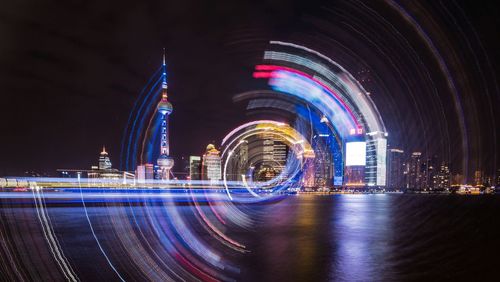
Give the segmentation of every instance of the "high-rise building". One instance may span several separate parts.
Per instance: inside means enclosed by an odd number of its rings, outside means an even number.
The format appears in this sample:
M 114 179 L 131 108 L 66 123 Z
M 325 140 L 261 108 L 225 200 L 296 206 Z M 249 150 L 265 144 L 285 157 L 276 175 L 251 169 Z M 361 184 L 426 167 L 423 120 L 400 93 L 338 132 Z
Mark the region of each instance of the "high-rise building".
M 222 179 L 221 170 L 221 160 L 220 153 L 213 144 L 209 144 L 206 149 L 206 153 L 203 156 L 202 171 L 202 175 L 203 179 L 212 181 L 216 181 Z
M 387 169 L 388 173 L 387 178 L 387 188 L 393 190 L 397 190 L 405 188 L 404 181 L 404 151 L 399 149 L 393 148 L 394 149 L 389 149 L 388 154 L 388 158 Z
M 386 168 L 387 146 L 387 140 L 386 138 L 387 134 L 383 132 L 378 131 L 367 133 L 366 146 L 366 157 L 365 176 L 366 186 L 386 186 Z
M 280 166 L 280 170 L 284 170 L 283 169 L 286 163 L 287 157 L 287 145 L 284 144 L 278 141 L 274 141 L 273 148 L 273 153 L 272 157 L 274 162 L 278 163 L 281 167 Z
M 199 156 L 190 156 L 189 159 L 189 176 L 191 180 L 201 180 L 201 157 Z
M 270 139 L 266 139 L 262 141 L 263 143 L 262 149 L 263 151 L 263 161 L 266 162 L 272 162 L 273 160 L 274 141 Z
M 160 115 L 161 125 L 160 155 L 157 161 L 158 167 L 158 178 L 164 180 L 170 179 L 170 172 L 174 164 L 174 160 L 169 154 L 169 141 L 168 118 L 173 110 L 172 104 L 168 101 L 167 88 L 168 88 L 166 78 L 166 66 L 165 55 L 164 53 L 162 67 L 163 71 L 162 76 L 162 97 L 157 107 Z
M 145 179 L 150 180 L 156 179 L 155 178 L 154 165 L 150 163 L 147 163 L 144 165 L 145 169 Z
M 304 174 L 302 179 L 303 183 L 302 184 L 304 188 L 306 191 L 311 190 L 316 187 L 315 186 L 315 164 L 313 159 L 307 159 L 304 164 Z
M 100 154 L 98 164 L 98 169 L 101 170 L 107 170 L 112 168 L 112 164 L 109 157 L 107 152 L 106 151 L 104 145 L 102 151 Z
M 136 175 L 137 183 L 141 184 L 144 183 L 145 183 L 146 175 L 146 170 L 145 165 L 138 165 L 136 171 Z
M 424 183 L 423 184 L 424 189 L 433 190 L 442 190 L 442 189 L 438 187 L 438 175 L 440 171 L 441 167 L 439 164 L 437 155 L 434 155 L 434 156 L 428 159 L 426 163 L 425 170 L 423 173 L 424 177 L 423 178 Z
M 446 191 L 450 189 L 451 179 L 450 173 L 448 165 L 447 165 L 444 161 L 439 168 L 438 172 L 435 175 L 433 183 L 433 190 L 440 190 L 438 191 L 446 190 Z
M 119 179 L 122 177 L 122 173 L 120 173 L 117 169 L 113 169 L 111 161 L 107 152 L 106 151 L 104 145 L 103 148 L 99 156 L 97 169 L 93 165 L 91 170 L 87 172 L 87 175 L 89 179 Z
M 249 153 L 248 142 L 247 140 L 242 140 L 240 145 L 239 146 L 239 153 L 238 166 L 238 170 L 241 174 L 242 173 L 246 172 L 248 164 Z
M 332 152 L 330 148 L 331 144 L 331 140 L 332 136 L 327 133 L 320 133 L 322 134 L 315 135 L 313 139 L 313 146 L 315 149 L 314 167 L 315 171 L 315 178 L 314 182 L 317 187 L 322 188 L 329 188 L 333 186 L 333 165 Z
M 408 166 L 408 188 L 414 190 L 419 190 L 423 187 L 421 187 L 422 181 L 422 174 L 421 169 L 422 165 L 421 156 L 421 152 L 413 152 L 410 159 Z
M 403 166 L 403 181 L 404 189 L 408 189 L 409 183 L 409 163 L 410 162 L 406 161 L 402 164 Z
M 182 156 L 180 159 L 180 164 L 179 166 L 177 162 L 176 177 L 177 178 L 186 179 L 190 179 L 189 174 L 190 176 L 190 161 L 189 157 Z
M 274 171 L 276 175 L 282 172 L 286 164 L 288 148 L 284 143 L 279 140 L 276 140 L 272 137 L 264 136 L 262 137 L 267 138 L 262 141 L 262 156 L 263 161 L 262 168 L 267 168 L 267 170 Z
M 427 183 L 429 182 L 427 181 L 428 175 L 428 160 L 424 160 L 426 159 L 422 160 L 421 161 L 420 170 L 420 174 L 419 190 L 427 190 L 428 186 Z

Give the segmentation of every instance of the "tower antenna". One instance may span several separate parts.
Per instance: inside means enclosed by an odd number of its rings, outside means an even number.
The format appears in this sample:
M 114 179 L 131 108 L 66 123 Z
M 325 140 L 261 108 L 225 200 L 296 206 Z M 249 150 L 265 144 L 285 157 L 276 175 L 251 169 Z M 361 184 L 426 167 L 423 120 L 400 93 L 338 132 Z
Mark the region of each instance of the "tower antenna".
M 166 50 L 167 49 L 163 48 L 163 66 L 167 65 L 166 64 Z
M 168 88 L 167 84 L 166 75 L 166 52 L 164 47 L 163 49 L 163 53 L 162 70 L 162 88 L 165 89 L 163 94 L 166 96 L 166 89 Z

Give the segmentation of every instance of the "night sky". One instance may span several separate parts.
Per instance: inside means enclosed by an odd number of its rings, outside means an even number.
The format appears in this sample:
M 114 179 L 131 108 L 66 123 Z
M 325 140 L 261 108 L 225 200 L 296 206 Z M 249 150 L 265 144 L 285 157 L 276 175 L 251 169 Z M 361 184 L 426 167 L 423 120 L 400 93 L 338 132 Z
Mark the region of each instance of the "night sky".
M 114 164 L 118 167 L 122 135 L 130 112 L 142 88 L 160 66 L 162 49 L 166 47 L 169 94 L 174 110 L 171 119 L 171 154 L 175 157 L 201 154 L 208 143 L 218 143 L 229 130 L 252 117 L 245 114 L 244 105 L 235 105 L 232 100 L 233 95 L 246 91 L 263 88 L 262 82 L 252 79 L 253 67 L 261 62 L 269 40 L 284 40 L 308 46 L 325 54 L 341 64 L 359 80 L 371 80 L 362 85 L 369 90 L 383 117 L 390 135 L 389 143 L 408 152 L 419 150 L 451 162 L 453 171 L 482 169 L 492 174 L 498 165 L 499 94 L 497 82 L 500 59 L 500 31 L 499 7 L 486 1 L 480 5 L 474 1 L 232 1 L 52 1 L 3 1 L 0 12 L 0 175 L 22 173 L 27 170 L 51 173 L 57 168 L 87 168 L 96 163 L 99 151 L 105 145 Z M 370 77 L 361 77 L 361 70 L 370 70 Z M 441 69 L 443 65 L 447 67 L 449 76 Z M 454 82 L 455 92 L 450 87 L 450 80 Z M 422 34 L 415 27 L 414 22 L 419 24 Z

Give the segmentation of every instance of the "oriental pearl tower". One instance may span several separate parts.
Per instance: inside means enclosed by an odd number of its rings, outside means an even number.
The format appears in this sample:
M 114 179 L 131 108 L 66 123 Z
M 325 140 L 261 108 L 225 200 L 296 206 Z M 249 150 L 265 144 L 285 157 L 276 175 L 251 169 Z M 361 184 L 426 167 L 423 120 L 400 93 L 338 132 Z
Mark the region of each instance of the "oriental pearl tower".
M 160 179 L 165 180 L 170 180 L 170 172 L 174 164 L 173 158 L 169 156 L 169 141 L 168 118 L 173 110 L 173 106 L 168 100 L 167 89 L 166 72 L 165 49 L 163 54 L 162 75 L 162 97 L 160 101 L 157 106 L 158 112 L 161 116 L 161 134 L 160 151 L 160 155 L 157 161 L 157 164 L 159 168 L 158 173 Z

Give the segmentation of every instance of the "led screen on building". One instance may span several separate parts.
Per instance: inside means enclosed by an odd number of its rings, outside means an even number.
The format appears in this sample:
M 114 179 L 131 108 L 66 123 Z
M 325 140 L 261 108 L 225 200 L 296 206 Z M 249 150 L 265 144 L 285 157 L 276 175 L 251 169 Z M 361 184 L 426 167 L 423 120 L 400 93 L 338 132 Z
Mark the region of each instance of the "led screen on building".
M 349 142 L 347 143 L 346 144 L 346 161 L 345 165 L 348 166 L 365 166 L 366 164 L 366 143 L 364 142 Z

